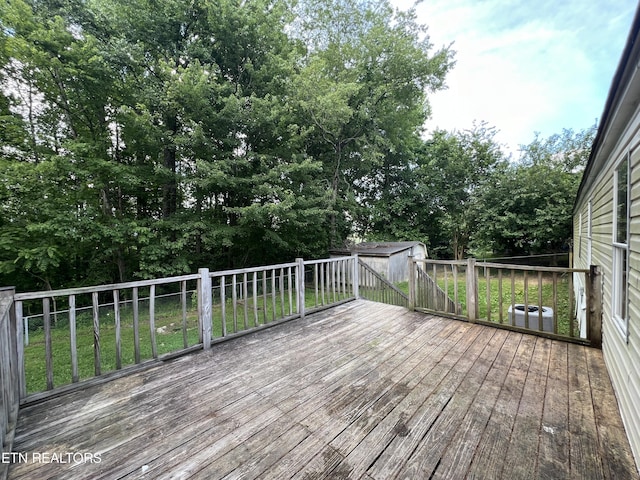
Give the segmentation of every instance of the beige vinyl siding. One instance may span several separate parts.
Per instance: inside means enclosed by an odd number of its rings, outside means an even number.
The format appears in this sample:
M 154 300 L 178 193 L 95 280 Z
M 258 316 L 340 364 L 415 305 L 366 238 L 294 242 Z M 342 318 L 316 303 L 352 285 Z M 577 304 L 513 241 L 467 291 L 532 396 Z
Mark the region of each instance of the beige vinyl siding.
M 600 173 L 597 183 L 578 200 L 574 222 L 578 222 L 579 213 L 582 212 L 583 253 L 575 258 L 574 265 L 578 268 L 589 268 L 586 264 L 587 211 L 589 198 L 592 202 L 592 254 L 591 263 L 601 267 L 603 274 L 603 355 L 614 387 L 625 426 L 636 461 L 640 465 L 640 139 L 636 134 L 636 125 L 640 125 L 640 120 L 637 111 L 634 120 L 620 139 L 605 167 Z M 629 288 L 629 344 L 612 317 L 613 242 L 614 196 L 614 169 L 627 152 L 631 152 L 630 161 L 630 207 L 629 274 L 628 278 Z
M 574 216 L 574 223 L 573 227 L 574 235 L 574 251 L 573 264 L 574 268 L 589 269 L 587 232 L 588 222 L 588 203 L 585 203 L 580 212 Z M 575 317 L 578 323 L 580 334 L 583 338 L 587 336 L 586 319 L 586 288 L 583 274 L 573 274 L 574 296 L 576 300 L 575 309 Z
M 624 384 L 622 388 L 616 387 L 617 389 L 627 391 L 618 397 L 624 397 L 624 401 L 619 398 L 622 414 L 637 463 L 640 458 L 640 139 L 636 134 L 631 150 L 630 173 L 630 239 L 629 244 L 630 250 L 629 265 L 629 341 L 626 352 L 622 346 L 619 357 L 624 363 L 627 370 L 620 373 L 620 379 Z

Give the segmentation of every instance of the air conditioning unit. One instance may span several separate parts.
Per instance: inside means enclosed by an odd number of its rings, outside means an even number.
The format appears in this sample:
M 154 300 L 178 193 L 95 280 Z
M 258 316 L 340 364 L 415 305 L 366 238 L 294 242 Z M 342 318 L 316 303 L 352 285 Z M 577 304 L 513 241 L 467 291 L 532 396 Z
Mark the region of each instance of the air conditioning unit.
M 517 304 L 515 305 L 509 306 L 508 312 L 509 324 L 522 328 L 525 328 L 525 311 L 527 312 L 528 322 L 528 328 L 531 330 L 535 330 L 540 331 L 540 317 L 542 320 L 542 331 L 554 333 L 554 327 L 553 323 L 554 319 L 553 310 L 551 307 L 543 306 L 542 307 L 531 305 Z

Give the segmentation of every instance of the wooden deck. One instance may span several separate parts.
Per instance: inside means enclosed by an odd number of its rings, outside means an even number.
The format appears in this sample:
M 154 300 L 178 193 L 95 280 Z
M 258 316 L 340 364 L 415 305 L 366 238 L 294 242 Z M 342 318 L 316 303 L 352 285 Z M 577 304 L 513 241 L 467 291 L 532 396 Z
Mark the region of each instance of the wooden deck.
M 9 479 L 115 479 L 119 478 L 274 479 L 427 479 L 431 478 L 534 479 L 638 479 L 638 475 L 623 429 L 600 350 L 412 312 L 407 309 L 358 300 L 298 320 L 214 346 L 211 351 L 183 357 L 161 366 L 22 409 L 13 451 L 19 454 L 9 472 Z

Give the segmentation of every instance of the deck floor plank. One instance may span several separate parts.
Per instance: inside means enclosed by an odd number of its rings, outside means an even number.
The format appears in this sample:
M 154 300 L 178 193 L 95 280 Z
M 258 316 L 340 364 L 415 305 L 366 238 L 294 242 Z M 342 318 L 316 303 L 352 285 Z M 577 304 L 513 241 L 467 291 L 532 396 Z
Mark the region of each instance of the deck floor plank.
M 451 447 L 444 452 L 439 468 L 434 473 L 433 478 L 464 478 L 472 462 L 474 456 L 490 418 L 500 393 L 510 367 L 516 354 L 520 341 L 519 336 L 509 335 L 477 392 L 470 407 L 450 443 Z
M 538 459 L 538 478 L 552 480 L 559 478 L 566 472 L 570 470 L 570 449 L 568 418 L 569 403 L 568 392 L 568 353 L 567 344 L 562 342 L 552 342 L 551 347 L 551 352 L 546 392 L 543 409 L 542 428 L 540 435 L 540 445 Z
M 626 448 L 621 449 L 616 439 L 625 435 L 624 428 L 620 416 L 617 403 L 615 397 L 610 394 L 612 387 L 610 379 L 606 371 L 601 350 L 589 349 L 586 353 L 589 376 L 599 440 L 603 466 L 607 478 L 623 478 L 627 471 L 634 468 L 634 460 Z
M 373 478 L 391 478 L 388 472 L 402 467 L 420 439 L 424 436 L 440 413 L 444 409 L 475 359 L 476 352 L 482 350 L 489 339 L 495 334 L 495 330 L 470 330 L 449 349 L 438 363 L 430 371 L 385 418 L 380 421 L 367 437 L 348 454 L 347 459 L 353 470 L 353 476 L 358 477 L 367 471 Z M 398 455 L 391 455 L 391 452 L 398 452 Z
M 451 392 L 446 404 L 436 417 L 428 430 L 416 440 L 418 442 L 416 447 L 403 463 L 402 468 L 399 472 L 401 478 L 432 478 L 442 466 L 442 459 L 449 447 L 465 416 L 473 402 L 489 371 L 500 351 L 508 334 L 505 330 L 496 330 L 487 342 L 474 342 L 474 346 L 483 347 L 474 355 L 468 355 L 473 361 L 465 372 L 464 376 Z M 463 444 L 467 444 L 469 431 L 467 430 L 461 440 Z M 386 472 L 381 475 L 377 474 L 372 476 L 382 479 Z M 398 472 L 392 471 L 390 476 L 397 476 Z M 418 425 L 424 425 L 422 417 Z M 462 370 L 458 364 L 456 370 Z M 453 453 L 454 458 L 460 456 Z M 431 414 L 432 408 L 427 410 Z M 405 437 L 400 441 L 406 441 Z
M 537 338 L 535 344 L 532 360 L 526 373 L 526 378 L 515 421 L 512 432 L 508 450 L 505 453 L 504 466 L 501 474 L 503 478 L 523 479 L 528 478 L 536 478 L 540 434 L 542 427 L 542 417 L 548 373 L 551 342 Z
M 520 337 L 516 355 L 508 370 L 506 378 L 490 417 L 474 455 L 467 477 L 472 479 L 495 478 L 501 478 L 504 462 L 504 457 L 509 447 L 509 443 L 512 438 L 512 432 L 524 386 L 529 365 L 531 361 L 535 344 L 535 337 L 525 335 Z
M 17 462 L 10 467 L 9 478 L 122 479 L 313 479 L 474 478 L 479 479 L 590 478 L 639 480 L 600 351 L 584 347 L 413 312 L 397 307 L 357 300 L 214 346 L 210 351 L 189 355 L 112 381 L 55 397 L 21 409 L 14 450 L 31 458 L 38 453 L 88 452 L 101 455 L 100 463 Z
M 586 360 L 586 350 L 574 345 L 569 345 L 569 409 L 571 413 L 569 420 L 571 474 L 569 478 L 585 480 L 605 477 L 602 466 L 602 455 L 598 454 L 599 447 L 598 434 Z

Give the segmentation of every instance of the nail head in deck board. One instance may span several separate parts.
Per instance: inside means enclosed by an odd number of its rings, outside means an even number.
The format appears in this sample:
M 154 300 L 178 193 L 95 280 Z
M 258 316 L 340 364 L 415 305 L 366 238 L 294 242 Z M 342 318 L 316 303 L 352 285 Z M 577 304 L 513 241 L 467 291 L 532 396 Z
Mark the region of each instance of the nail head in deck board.
M 234 469 L 239 478 L 285 478 L 293 476 L 345 474 L 358 478 L 381 479 L 351 461 L 363 453 L 361 445 L 392 456 L 394 428 L 401 419 L 409 432 L 402 440 L 410 442 L 421 427 L 419 419 L 434 415 L 426 408 L 415 416 L 425 401 L 459 382 L 457 389 L 449 390 L 445 411 L 468 401 L 461 386 L 477 385 L 476 367 L 489 370 L 466 414 L 475 409 L 492 412 L 473 456 L 469 478 L 499 478 L 509 443 L 523 441 L 508 434 L 517 420 L 518 406 L 533 358 L 541 357 L 542 347 L 533 354 L 532 344 L 552 342 L 549 340 L 431 316 L 359 300 L 221 344 L 214 349 L 178 359 L 151 369 L 24 408 L 19 421 L 15 451 L 54 451 L 56 444 L 104 452 L 100 465 L 12 465 L 9 478 L 56 476 L 63 478 L 139 478 L 141 465 L 150 465 L 149 476 L 178 476 L 184 469 L 199 479 L 215 476 L 215 464 L 232 466 L 244 461 L 255 466 L 246 471 Z M 478 444 L 477 434 L 462 423 L 442 446 L 443 453 L 436 472 L 447 472 L 446 459 L 469 457 L 462 444 Z M 607 437 L 598 436 L 598 444 L 631 454 L 625 438 L 618 435 L 621 420 L 609 427 L 609 419 L 596 412 L 600 432 L 607 431 Z M 506 378 L 496 402 L 480 392 L 497 388 L 490 380 L 516 339 L 521 339 L 511 365 L 502 372 Z M 602 404 L 616 404 L 612 392 L 605 383 L 601 387 Z M 591 401 L 588 373 L 584 375 L 585 394 L 574 397 L 573 402 Z M 289 424 L 297 436 L 291 442 L 284 435 L 275 439 L 268 433 L 284 432 Z M 279 393 L 298 389 L 301 393 L 290 401 Z M 488 454 L 495 467 L 477 469 Z M 633 467 L 619 478 L 639 479 Z M 323 463 L 323 452 L 335 452 L 330 462 Z M 599 478 L 610 478 L 608 469 L 601 469 Z M 407 460 L 402 449 L 396 451 L 400 462 Z M 550 368 L 547 395 L 555 372 Z M 375 428 L 366 416 L 375 416 Z M 573 345 L 576 353 L 587 347 Z M 498 349 L 500 335 L 507 337 Z M 574 359 L 574 367 L 584 369 Z

